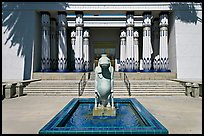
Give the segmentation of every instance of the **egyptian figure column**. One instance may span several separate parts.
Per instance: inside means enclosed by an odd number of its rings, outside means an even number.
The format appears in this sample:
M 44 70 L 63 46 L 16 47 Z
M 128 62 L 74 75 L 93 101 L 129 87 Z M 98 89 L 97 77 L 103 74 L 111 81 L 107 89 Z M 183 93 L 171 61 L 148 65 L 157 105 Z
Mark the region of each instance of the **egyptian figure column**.
M 125 55 L 126 49 L 125 51 L 126 37 L 126 33 L 123 29 L 120 36 L 121 40 L 120 45 L 120 71 L 124 71 L 125 69 L 125 62 L 126 56 Z
M 89 41 L 88 37 L 89 39 L 89 34 L 88 30 L 85 30 L 83 36 L 84 40 L 83 38 L 84 53 L 84 63 L 85 71 L 89 71 L 89 62 L 90 64 L 89 59 Z
M 169 64 L 168 60 L 169 62 L 168 57 L 168 26 L 167 28 L 168 24 L 168 15 L 166 14 L 161 14 L 160 17 L 160 25 L 159 23 L 160 29 L 160 48 L 159 52 L 160 66 L 160 71 L 169 71 L 168 68 L 168 62 Z
M 134 54 L 133 59 L 133 70 L 138 71 L 139 69 L 139 51 L 138 42 L 138 38 L 139 36 L 138 31 L 135 31 L 133 34 L 134 38 L 133 51 Z
M 59 12 L 58 15 L 58 70 L 59 72 L 63 72 L 68 71 L 67 68 L 67 41 L 66 26 L 67 26 L 66 23 L 66 13 L 62 12 Z
M 153 31 L 153 36 L 152 34 L 153 38 L 153 50 L 154 48 L 153 56 L 154 60 L 153 61 L 153 65 L 154 71 L 158 71 L 159 69 L 159 64 L 160 66 L 159 62 L 160 64 L 159 57 L 159 39 L 160 41 L 159 36 L 160 38 L 159 31 L 160 31 L 159 28 L 159 18 L 155 18 L 154 20 Z
M 84 66 L 83 51 L 83 34 L 82 36 L 83 32 L 83 18 L 82 20 L 83 15 L 81 14 L 76 14 L 76 19 L 75 23 L 76 29 L 76 34 L 75 49 L 75 70 L 78 71 L 82 71 L 84 70 Z
M 70 53 L 74 55 L 71 55 L 71 58 L 72 62 L 71 62 L 73 66 L 72 69 L 76 66 L 74 66 L 75 64 L 76 63 L 72 61 L 74 60 L 75 62 L 75 55 L 74 57 L 75 52 L 75 48 L 76 38 L 76 32 L 73 30 L 71 33 L 71 39 L 72 49 L 72 53 Z
M 42 45 L 41 60 L 41 71 L 44 72 L 50 71 L 50 14 L 46 12 L 44 12 L 43 11 L 41 20 L 42 28 Z
M 142 56 L 143 62 L 143 71 L 148 72 L 146 71 L 150 71 L 151 67 L 151 55 L 153 52 L 151 42 L 151 27 L 150 29 L 151 23 L 151 17 L 152 19 L 151 15 L 146 13 L 145 15 L 144 13 L 143 20 L 143 58 Z
M 133 60 L 133 33 L 134 19 L 132 14 L 127 14 L 126 31 L 126 54 L 125 52 L 126 56 L 126 67 L 125 71 L 129 72 L 133 71 L 133 64 L 132 66 Z
M 51 68 L 53 71 L 57 70 L 58 52 L 57 48 L 56 35 L 56 20 L 53 18 L 51 18 Z

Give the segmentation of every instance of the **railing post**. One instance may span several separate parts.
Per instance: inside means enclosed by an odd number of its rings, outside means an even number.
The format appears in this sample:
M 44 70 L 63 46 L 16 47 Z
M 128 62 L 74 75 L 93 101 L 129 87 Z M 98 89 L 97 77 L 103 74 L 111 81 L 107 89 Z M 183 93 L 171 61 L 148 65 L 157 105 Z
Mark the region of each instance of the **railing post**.
M 24 88 L 23 83 L 19 82 L 18 84 L 17 82 L 16 88 L 16 92 L 18 96 L 18 97 L 23 96 L 23 86 Z
M 186 83 L 185 86 L 185 90 L 186 88 L 185 92 L 187 96 L 191 96 L 190 95 L 192 91 L 192 84 L 190 83 Z
M 80 97 L 83 93 L 86 83 L 86 73 L 84 73 L 81 78 L 78 84 L 78 94 Z
M 129 95 L 130 96 L 131 96 L 130 87 L 130 83 L 126 74 L 125 73 L 124 71 L 124 82 L 127 88 Z
M 78 84 L 78 96 L 80 96 L 80 81 Z
M 5 90 L 5 98 L 9 99 L 10 98 L 14 97 L 14 96 L 16 93 L 16 83 L 8 83 L 7 85 L 6 83 Z
M 192 86 L 192 96 L 195 97 L 199 97 L 199 87 L 198 83 L 193 83 Z

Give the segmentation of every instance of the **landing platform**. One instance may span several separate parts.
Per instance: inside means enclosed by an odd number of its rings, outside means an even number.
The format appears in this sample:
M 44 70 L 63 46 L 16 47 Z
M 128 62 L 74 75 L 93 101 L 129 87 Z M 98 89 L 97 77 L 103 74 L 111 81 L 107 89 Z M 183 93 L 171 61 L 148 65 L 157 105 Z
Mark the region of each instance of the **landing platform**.
M 93 72 L 63 72 L 65 73 L 59 72 L 33 72 L 32 77 L 34 79 L 51 80 L 80 80 L 83 74 L 86 73 L 86 77 L 88 80 L 89 76 L 91 80 L 94 80 L 95 78 L 95 73 Z M 128 77 L 129 80 L 168 80 L 175 79 L 177 78 L 177 74 L 172 72 L 125 72 Z M 124 72 L 114 72 L 114 79 L 117 80 L 123 80 L 124 78 Z
M 82 76 L 84 73 L 85 72 L 35 72 L 32 74 L 32 78 L 36 79 L 37 77 L 37 79 L 48 80 L 80 80 Z

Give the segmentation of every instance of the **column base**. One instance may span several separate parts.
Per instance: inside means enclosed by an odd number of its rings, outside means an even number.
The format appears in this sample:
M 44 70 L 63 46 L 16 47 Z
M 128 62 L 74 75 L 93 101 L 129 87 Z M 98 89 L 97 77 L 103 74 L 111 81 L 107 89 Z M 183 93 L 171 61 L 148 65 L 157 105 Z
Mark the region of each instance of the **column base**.
M 118 72 L 125 72 L 125 70 L 123 70 L 119 69 Z
M 88 72 L 85 70 L 73 70 L 73 72 Z
M 155 70 L 140 70 L 140 72 L 155 72 Z
M 140 72 L 137 70 L 129 70 L 125 69 L 124 72 Z
M 54 70 L 41 70 L 41 72 L 52 72 Z
M 83 70 L 86 72 L 92 72 L 89 70 Z
M 56 70 L 56 72 L 69 72 L 69 70 Z
M 171 72 L 171 70 L 158 70 L 155 72 Z

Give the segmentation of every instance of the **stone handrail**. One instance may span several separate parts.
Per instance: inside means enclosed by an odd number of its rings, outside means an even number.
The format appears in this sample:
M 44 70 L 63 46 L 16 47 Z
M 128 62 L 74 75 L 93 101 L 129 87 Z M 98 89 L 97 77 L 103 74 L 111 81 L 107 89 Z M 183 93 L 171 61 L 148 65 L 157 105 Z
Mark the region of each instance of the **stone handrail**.
M 179 82 L 183 84 L 184 87 L 185 85 L 186 92 L 185 92 L 187 96 L 193 95 L 191 96 L 196 97 L 201 96 L 202 98 L 202 81 L 196 81 L 185 79 L 187 80 L 181 79 L 170 79 L 173 81 Z
M 22 96 L 23 94 L 23 88 L 27 86 L 29 83 L 37 81 L 39 81 L 42 79 L 31 79 L 31 80 L 15 81 L 6 82 L 2 82 L 2 98 L 11 98 L 15 96 L 17 94 L 18 96 Z
M 124 71 L 124 82 L 127 88 L 129 95 L 130 96 L 131 96 L 130 87 L 130 83 L 126 74 L 125 73 Z
M 84 73 L 81 78 L 78 84 L 78 94 L 80 97 L 83 93 L 86 85 L 87 80 L 86 82 L 86 73 Z

